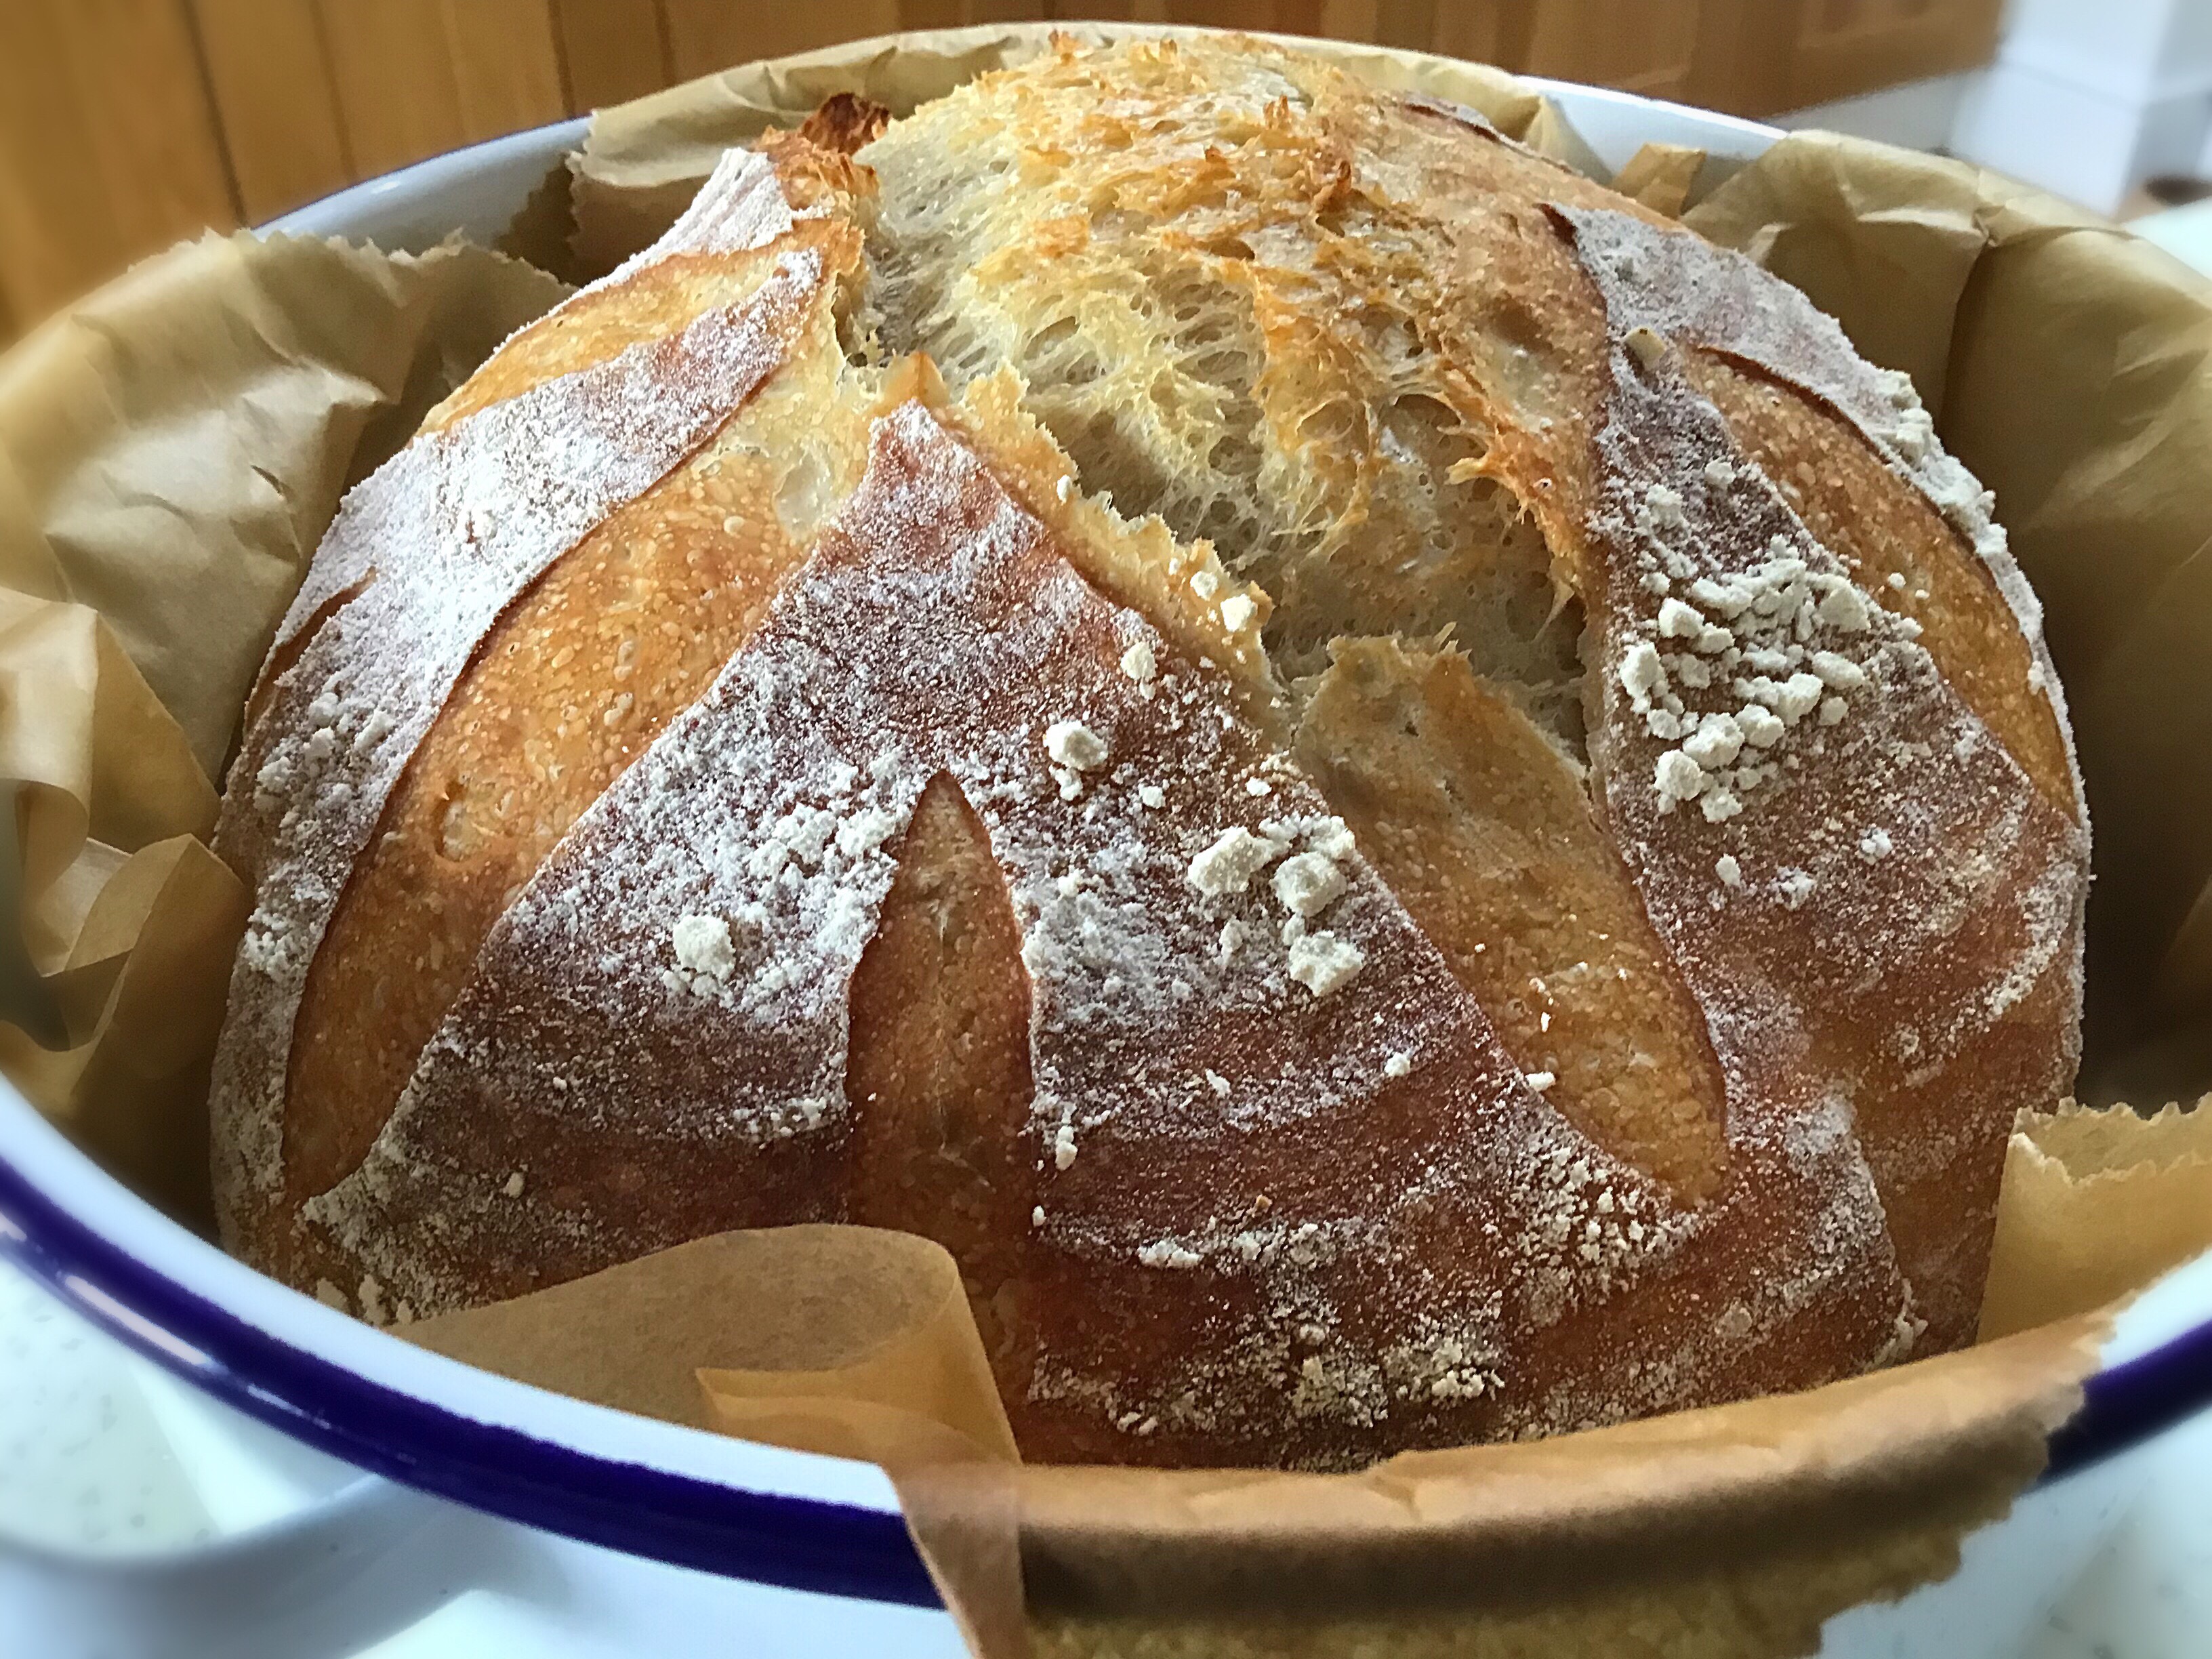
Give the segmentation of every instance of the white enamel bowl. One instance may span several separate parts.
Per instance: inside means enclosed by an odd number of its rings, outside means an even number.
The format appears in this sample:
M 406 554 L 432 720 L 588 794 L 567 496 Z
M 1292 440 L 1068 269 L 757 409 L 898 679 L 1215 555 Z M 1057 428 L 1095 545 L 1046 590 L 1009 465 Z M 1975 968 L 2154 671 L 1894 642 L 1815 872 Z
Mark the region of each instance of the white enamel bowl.
M 109 1653 L 298 1659 L 354 1652 L 431 1620 L 464 1645 L 544 1655 L 864 1652 L 954 1656 L 961 1648 L 907 1540 L 890 1482 L 873 1467 L 776 1449 L 647 1421 L 518 1385 L 410 1347 L 258 1275 L 163 1218 L 97 1168 L 0 1083 L 0 1249 L 149 1361 L 140 1372 L 158 1417 L 206 1492 L 254 1492 L 214 1542 L 123 1557 L 0 1547 L 0 1607 L 32 1650 L 63 1659 Z M 1855 1609 L 1830 1624 L 1832 1655 L 2005 1656 L 2106 1534 L 2175 1427 L 2212 1398 L 2212 1261 L 2179 1272 L 2124 1317 L 2084 1415 L 2054 1444 L 2054 1475 L 1967 1544 L 1960 1574 L 1893 1606 Z M 477 146 L 342 192 L 269 228 L 424 249 L 456 230 L 489 240 L 582 131 L 574 121 Z M 1620 94 L 1557 84 L 1547 88 L 1608 166 L 1653 138 L 1705 149 L 1724 167 L 1755 156 L 1779 136 L 1769 128 Z

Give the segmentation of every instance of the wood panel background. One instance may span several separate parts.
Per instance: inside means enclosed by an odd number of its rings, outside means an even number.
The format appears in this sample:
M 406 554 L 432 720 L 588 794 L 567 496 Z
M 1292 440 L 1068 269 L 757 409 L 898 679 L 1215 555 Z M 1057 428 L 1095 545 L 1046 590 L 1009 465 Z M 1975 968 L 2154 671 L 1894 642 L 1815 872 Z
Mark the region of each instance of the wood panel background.
M 2000 0 L 0 0 L 0 342 L 139 257 L 198 230 L 255 223 L 338 188 L 441 151 L 625 99 L 738 62 L 896 29 L 1018 19 L 1111 18 L 1200 23 L 1380 41 L 1759 115 L 1972 65 L 1993 50 Z

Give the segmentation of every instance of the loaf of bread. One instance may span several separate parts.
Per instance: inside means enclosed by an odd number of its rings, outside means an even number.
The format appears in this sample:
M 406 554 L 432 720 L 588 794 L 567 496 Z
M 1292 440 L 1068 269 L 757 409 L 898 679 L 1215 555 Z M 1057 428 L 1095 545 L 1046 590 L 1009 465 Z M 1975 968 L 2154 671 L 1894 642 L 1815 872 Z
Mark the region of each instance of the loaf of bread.
M 2087 826 L 2056 677 L 1987 494 L 1941 447 L 1908 380 L 1863 362 L 1832 322 L 1783 283 L 1443 103 L 1389 93 L 1278 46 L 1227 39 L 1059 49 L 892 121 L 850 97 L 724 162 L 662 241 L 512 338 L 342 508 L 276 639 L 230 778 L 218 845 L 257 894 L 214 1078 L 215 1171 L 228 1244 L 252 1264 L 374 1321 L 404 1320 L 516 1295 L 720 1230 L 840 1220 L 927 1234 L 957 1258 L 1024 1452 L 1038 1460 L 1343 1467 L 1399 1449 L 1547 1432 L 1822 1381 L 1971 1340 L 2013 1114 L 2064 1093 L 2076 1062 Z

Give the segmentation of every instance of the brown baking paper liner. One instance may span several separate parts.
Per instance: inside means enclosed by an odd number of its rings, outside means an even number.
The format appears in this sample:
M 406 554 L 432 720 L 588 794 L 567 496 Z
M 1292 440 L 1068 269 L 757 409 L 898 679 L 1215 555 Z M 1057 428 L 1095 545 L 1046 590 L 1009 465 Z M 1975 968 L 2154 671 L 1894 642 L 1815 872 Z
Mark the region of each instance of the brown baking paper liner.
M 854 1226 L 809 1225 L 720 1235 L 511 1301 L 411 1325 L 401 1333 L 417 1344 L 542 1387 L 676 1423 L 881 1465 L 891 1477 L 925 1561 L 978 1652 L 1018 1652 L 1024 1627 L 1015 1486 L 1006 1476 L 1018 1456 L 955 1262 L 942 1247 L 912 1235 Z
M 1018 1463 L 951 1261 L 922 1240 L 832 1226 L 720 1237 L 513 1302 L 409 1328 L 424 1346 L 567 1393 L 683 1423 L 881 1463 L 892 1475 L 924 1555 L 979 1652 L 1782 1655 L 1810 1650 L 1827 1615 L 1952 1571 L 1961 1533 L 2001 1514 L 2042 1463 L 2045 1431 L 2072 1408 L 2114 1299 L 2212 1243 L 2212 1115 L 2068 1108 L 2025 1116 L 2011 1151 L 1980 1346 L 1826 1389 L 1537 1443 L 1419 1454 L 1340 1476 L 1035 1468 Z M 0 829 L 0 894 L 21 917 L 20 944 L 0 954 L 0 1066 L 94 1155 L 176 1214 L 204 1217 L 204 1076 L 246 897 L 201 843 L 244 688 L 335 504 L 501 336 L 563 291 L 550 276 L 477 249 L 404 258 L 317 242 L 204 240 L 149 263 L 0 360 L 0 760 L 17 810 Z M 2166 1100 L 2212 1079 L 2212 386 L 2204 286 L 2154 250 L 2035 193 L 1961 166 L 1821 135 L 1797 135 L 1723 183 L 1690 153 L 1647 149 L 1623 182 L 1799 283 L 1878 361 L 1916 375 L 1949 444 L 1996 489 L 2016 549 L 2049 606 L 2100 837 L 2086 1098 Z M 574 168 L 535 197 L 507 246 L 586 273 L 658 233 L 721 146 L 850 88 L 902 109 L 1042 46 L 1040 29 L 987 28 L 880 40 L 733 71 L 602 114 Z M 1399 52 L 1316 42 L 1360 74 L 1474 106 L 1535 148 L 1589 163 L 1551 106 L 1500 73 Z
M 1612 178 L 1613 187 L 1655 211 L 1676 218 L 1682 216 L 1707 168 L 1708 155 L 1701 149 L 1656 142 L 1646 142 Z

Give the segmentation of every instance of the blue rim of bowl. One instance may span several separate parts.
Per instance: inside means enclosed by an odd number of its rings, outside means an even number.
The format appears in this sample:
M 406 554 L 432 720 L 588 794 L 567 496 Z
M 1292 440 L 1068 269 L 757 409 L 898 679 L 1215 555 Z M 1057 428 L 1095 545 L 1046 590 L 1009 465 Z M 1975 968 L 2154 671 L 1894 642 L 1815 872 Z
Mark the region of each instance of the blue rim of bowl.
M 898 1513 L 813 1498 L 756 1492 L 589 1453 L 464 1414 L 377 1382 L 261 1329 L 138 1259 L 46 1195 L 7 1158 L 0 1156 L 0 1250 L 89 1320 L 142 1355 L 241 1413 L 368 1473 L 532 1528 L 666 1564 L 823 1595 L 930 1608 L 942 1605 Z M 190 1365 L 118 1310 L 206 1358 Z
M 937 1607 L 941 1602 L 898 1515 L 819 1499 L 759 1492 L 598 1455 L 466 1416 L 373 1381 L 270 1334 L 149 1266 L 51 1200 L 4 1157 L 0 1157 L 0 1249 L 112 1335 L 235 1409 L 362 1469 L 518 1523 L 655 1561 L 789 1589 L 904 1606 Z M 2212 1404 L 2212 1321 L 2088 1377 L 2082 1409 L 2051 1435 L 2045 1486 L 2128 1449 Z M 207 1356 L 205 1365 L 189 1365 L 115 1313 L 117 1307 Z

